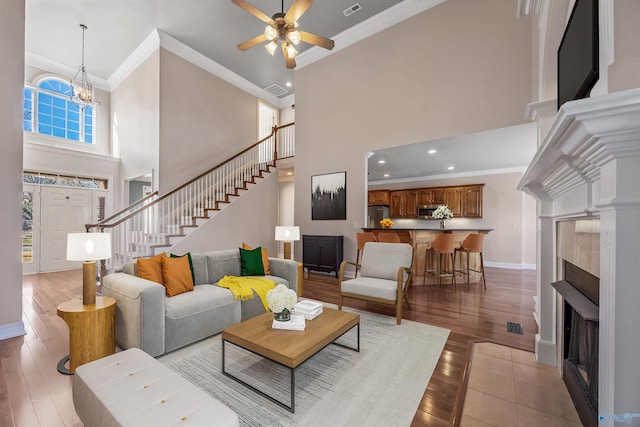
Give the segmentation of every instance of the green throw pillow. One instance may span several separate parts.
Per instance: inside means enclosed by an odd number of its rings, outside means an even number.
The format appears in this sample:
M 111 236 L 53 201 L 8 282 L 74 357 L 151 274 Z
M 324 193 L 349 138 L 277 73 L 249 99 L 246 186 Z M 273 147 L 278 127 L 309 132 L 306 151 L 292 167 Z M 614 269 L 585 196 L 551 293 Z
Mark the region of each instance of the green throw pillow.
M 193 264 L 192 259 L 190 253 L 185 253 L 187 254 L 181 255 L 170 254 L 170 257 L 173 258 L 179 258 L 185 256 L 189 257 L 188 258 L 189 265 L 193 282 L 195 285 L 195 276 Z
M 250 250 L 239 248 L 240 252 L 241 262 L 241 276 L 264 276 L 264 268 L 262 260 L 262 247 L 257 247 L 256 249 Z

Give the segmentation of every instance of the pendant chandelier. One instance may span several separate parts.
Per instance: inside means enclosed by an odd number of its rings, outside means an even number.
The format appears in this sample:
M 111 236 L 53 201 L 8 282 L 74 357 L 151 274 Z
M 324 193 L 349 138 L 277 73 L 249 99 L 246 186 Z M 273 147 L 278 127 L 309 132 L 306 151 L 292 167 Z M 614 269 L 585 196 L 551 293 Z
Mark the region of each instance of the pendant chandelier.
M 84 61 L 85 41 L 84 35 L 87 28 L 85 24 L 80 24 L 82 31 L 82 60 L 81 65 L 74 77 L 70 81 L 71 92 L 70 93 L 70 99 L 72 103 L 83 109 L 94 105 L 93 98 L 93 87 L 89 81 L 85 69 Z

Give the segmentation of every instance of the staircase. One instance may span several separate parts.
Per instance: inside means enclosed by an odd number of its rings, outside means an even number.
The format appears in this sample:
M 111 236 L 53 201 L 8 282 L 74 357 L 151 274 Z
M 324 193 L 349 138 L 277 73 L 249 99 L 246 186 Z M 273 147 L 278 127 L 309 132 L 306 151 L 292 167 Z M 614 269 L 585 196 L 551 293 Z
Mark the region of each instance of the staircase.
M 181 240 L 206 222 L 214 219 L 218 212 L 228 207 L 252 186 L 257 185 L 264 176 L 276 167 L 277 160 L 292 157 L 294 153 L 294 122 L 280 127 L 274 127 L 270 135 L 182 185 L 161 196 L 156 192 L 97 223 L 85 225 L 87 232 L 106 232 L 111 234 L 112 255 L 103 268 L 110 272 L 120 270 L 124 264 L 131 262 L 137 258 L 151 256 L 164 251 L 168 251 Z

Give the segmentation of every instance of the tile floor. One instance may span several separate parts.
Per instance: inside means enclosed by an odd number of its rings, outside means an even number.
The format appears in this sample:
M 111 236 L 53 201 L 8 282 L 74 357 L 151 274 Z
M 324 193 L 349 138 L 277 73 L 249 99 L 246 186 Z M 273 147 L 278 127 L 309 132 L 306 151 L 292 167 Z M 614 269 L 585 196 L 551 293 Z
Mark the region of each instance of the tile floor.
M 460 426 L 543 426 L 547 427 L 582 426 L 565 386 L 556 368 L 538 364 L 533 353 L 491 343 L 477 343 L 475 346 Z

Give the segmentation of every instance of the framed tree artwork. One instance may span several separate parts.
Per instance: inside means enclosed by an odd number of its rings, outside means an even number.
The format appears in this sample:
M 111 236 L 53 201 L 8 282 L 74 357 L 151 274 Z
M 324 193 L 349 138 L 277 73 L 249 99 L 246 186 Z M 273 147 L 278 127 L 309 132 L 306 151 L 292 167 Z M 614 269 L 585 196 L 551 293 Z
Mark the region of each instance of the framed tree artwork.
M 315 175 L 311 177 L 311 188 L 312 220 L 346 220 L 346 171 L 320 175 Z

